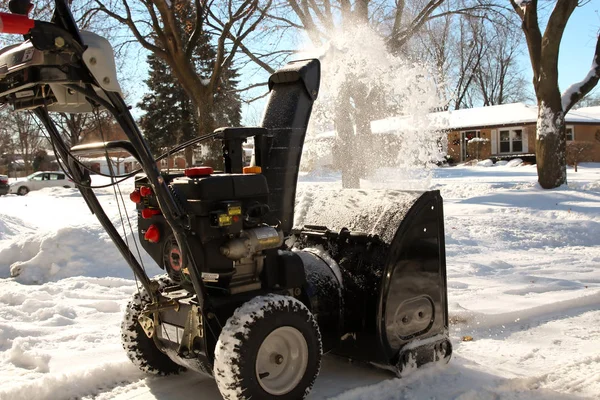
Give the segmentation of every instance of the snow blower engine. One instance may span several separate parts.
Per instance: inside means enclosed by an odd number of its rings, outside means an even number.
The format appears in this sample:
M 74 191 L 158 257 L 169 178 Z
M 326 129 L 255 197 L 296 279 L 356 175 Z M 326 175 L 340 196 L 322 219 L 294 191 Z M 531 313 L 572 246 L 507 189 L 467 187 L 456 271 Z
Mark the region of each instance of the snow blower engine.
M 132 362 L 146 372 L 165 375 L 189 369 L 213 376 L 225 399 L 304 399 L 318 375 L 322 354 L 328 352 L 395 371 L 400 377 L 410 369 L 435 361 L 448 362 L 452 349 L 447 333 L 448 325 L 443 205 L 439 192 L 372 191 L 304 188 L 296 200 L 296 187 L 303 144 L 313 104 L 319 92 L 320 64 L 318 60 L 294 61 L 272 74 L 268 82 L 270 93 L 260 127 L 222 128 L 191 140 L 158 157 L 153 156 L 121 96 L 111 46 L 103 37 L 78 30 L 66 0 L 57 0 L 51 23 L 27 18 L 31 6 L 28 0 L 11 0 L 11 14 L 0 12 L 0 32 L 24 35 L 26 41 L 0 50 L 0 103 L 33 113 L 46 128 L 59 162 L 128 263 L 141 286 L 128 305 L 122 325 L 123 346 Z M 147 275 L 140 254 L 129 249 L 135 241 L 119 233 L 95 196 L 90 169 L 79 157 L 97 153 L 109 159 L 112 152 L 129 152 L 142 168 L 124 175 L 105 174 L 115 184 L 132 177 L 136 185 L 121 210 L 136 208 L 139 243 L 166 274 L 152 279 Z M 49 112 L 94 112 L 101 109 L 110 111 L 129 139 L 67 147 Z M 202 165 L 179 171 L 160 172 L 157 165 L 161 159 L 205 140 L 219 140 L 223 150 L 223 172 Z M 242 144 L 251 138 L 254 143 L 253 164 L 244 167 Z

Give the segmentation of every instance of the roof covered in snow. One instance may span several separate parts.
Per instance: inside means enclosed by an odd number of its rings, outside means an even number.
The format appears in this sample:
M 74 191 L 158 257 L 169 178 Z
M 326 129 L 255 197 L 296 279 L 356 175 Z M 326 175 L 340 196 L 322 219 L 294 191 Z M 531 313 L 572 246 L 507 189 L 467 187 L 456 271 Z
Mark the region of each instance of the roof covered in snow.
M 537 119 L 537 106 L 520 103 L 512 103 L 500 105 L 431 113 L 426 116 L 429 122 L 429 129 L 439 129 L 456 130 L 474 128 L 529 124 L 535 123 Z M 410 125 L 423 125 L 414 123 L 412 117 L 393 117 L 372 122 L 371 126 L 374 133 L 380 133 L 398 130 L 409 130 L 414 128 Z M 600 124 L 600 107 L 588 107 L 570 111 L 566 116 L 567 124 L 577 123 Z
M 520 103 L 514 103 L 501 105 L 468 109 L 463 109 L 439 113 L 435 113 L 438 118 L 447 117 L 447 129 L 456 129 L 472 127 L 497 126 L 512 124 L 516 124 L 531 123 L 537 121 L 537 107 Z
M 585 107 L 570 111 L 567 115 L 567 122 L 587 122 L 596 123 L 600 122 L 600 106 L 595 106 L 593 107 Z

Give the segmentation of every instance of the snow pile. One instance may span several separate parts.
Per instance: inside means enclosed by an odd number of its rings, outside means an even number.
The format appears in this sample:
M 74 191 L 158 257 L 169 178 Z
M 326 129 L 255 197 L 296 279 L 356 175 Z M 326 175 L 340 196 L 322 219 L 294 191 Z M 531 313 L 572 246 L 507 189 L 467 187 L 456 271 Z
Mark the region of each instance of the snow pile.
M 52 400 L 78 398 L 117 386 L 119 382 L 139 380 L 143 375 L 126 359 L 120 343 L 119 323 L 122 317 L 121 309 L 136 289 L 132 281 L 118 278 L 94 278 L 76 277 L 38 285 L 24 285 L 12 279 L 0 279 L 0 362 L 2 376 L 6 378 L 0 390 L 0 399 Z
M 80 275 L 98 277 L 114 275 L 125 268 L 125 262 L 101 227 L 75 227 L 63 228 L 54 233 L 35 234 L 22 237 L 12 243 L 10 247 L 0 251 L 0 259 L 13 261 L 10 265 L 10 275 L 16 277 L 19 282 L 37 284 L 50 281 L 55 281 L 63 278 Z M 1 275 L 5 277 L 5 270 L 0 270 Z M 15 260 L 16 255 L 19 259 Z
M 520 166 L 523 162 L 523 160 L 519 158 L 516 158 L 509 161 L 505 164 L 508 167 L 515 167 Z
M 494 162 L 492 160 L 488 159 L 484 160 L 477 162 L 477 166 L 482 167 L 490 167 L 494 166 Z
M 6 196 L 2 198 L 3 205 L 0 223 L 0 278 L 15 277 L 18 282 L 29 284 L 38 284 L 76 276 L 99 277 L 111 276 L 116 277 L 131 277 L 132 273 L 115 246 L 75 189 L 47 188 L 42 190 L 32 192 L 25 196 Z M 118 208 L 111 189 L 99 190 L 99 199 L 119 232 L 124 232 Z M 133 203 L 128 200 L 127 205 L 130 209 L 125 212 L 121 204 L 123 218 L 127 215 L 132 216 L 131 227 L 125 219 L 126 240 L 133 246 L 134 236 L 137 241 L 137 225 Z M 141 261 L 153 271 L 159 271 L 152 259 L 143 252 Z M 129 193 L 129 186 L 133 183 L 129 181 L 121 187 L 124 193 Z M 108 183 L 105 178 L 95 177 L 95 184 Z
M 485 143 L 490 141 L 490 140 L 486 138 L 476 137 L 471 138 L 473 139 L 468 140 L 468 143 Z

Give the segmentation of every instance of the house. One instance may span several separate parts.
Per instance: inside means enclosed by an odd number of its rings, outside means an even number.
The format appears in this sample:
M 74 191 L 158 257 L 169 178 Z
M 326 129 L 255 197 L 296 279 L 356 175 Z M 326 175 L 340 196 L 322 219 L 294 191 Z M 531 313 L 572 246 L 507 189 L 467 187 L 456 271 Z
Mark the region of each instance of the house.
M 509 104 L 436 113 L 436 118 L 446 120 L 445 126 L 448 131 L 448 155 L 456 162 L 462 162 L 474 159 L 484 159 L 488 158 L 507 159 L 518 157 L 523 158 L 535 159 L 535 150 L 537 107 L 520 103 Z M 574 141 L 579 142 L 589 142 L 590 148 L 583 161 L 593 161 L 600 162 L 600 107 L 588 107 L 570 111 L 565 117 L 567 136 L 567 143 Z
M 523 103 L 501 105 L 432 113 L 414 116 L 404 116 L 392 117 L 371 122 L 372 148 L 377 149 L 378 154 L 389 151 L 382 159 L 394 159 L 393 151 L 399 145 L 417 132 L 444 132 L 447 136 L 447 143 L 440 143 L 440 147 L 444 148 L 453 162 L 465 162 L 470 160 L 492 158 L 497 160 L 502 159 L 521 158 L 535 163 L 535 150 L 537 111 L 537 106 L 527 105 Z M 591 161 L 600 162 L 600 106 L 581 108 L 570 111 L 566 116 L 567 143 L 584 143 L 590 148 L 578 161 Z M 302 161 L 305 171 L 325 166 L 334 167 L 332 151 L 335 142 L 336 132 L 332 130 L 327 132 L 311 133 L 306 138 Z

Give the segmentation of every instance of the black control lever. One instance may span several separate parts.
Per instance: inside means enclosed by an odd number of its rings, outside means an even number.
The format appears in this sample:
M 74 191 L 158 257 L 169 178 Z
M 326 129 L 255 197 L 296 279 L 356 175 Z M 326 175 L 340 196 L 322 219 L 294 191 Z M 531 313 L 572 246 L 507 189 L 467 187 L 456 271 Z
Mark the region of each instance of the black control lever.
M 215 135 L 215 139 L 221 139 L 223 146 L 223 153 L 225 172 L 228 173 L 243 173 L 243 151 L 242 144 L 250 137 L 255 137 L 255 142 L 259 137 L 266 136 L 268 132 L 267 128 L 257 127 L 228 127 L 224 128 L 220 128 L 214 131 Z M 261 166 L 258 162 L 256 166 Z

